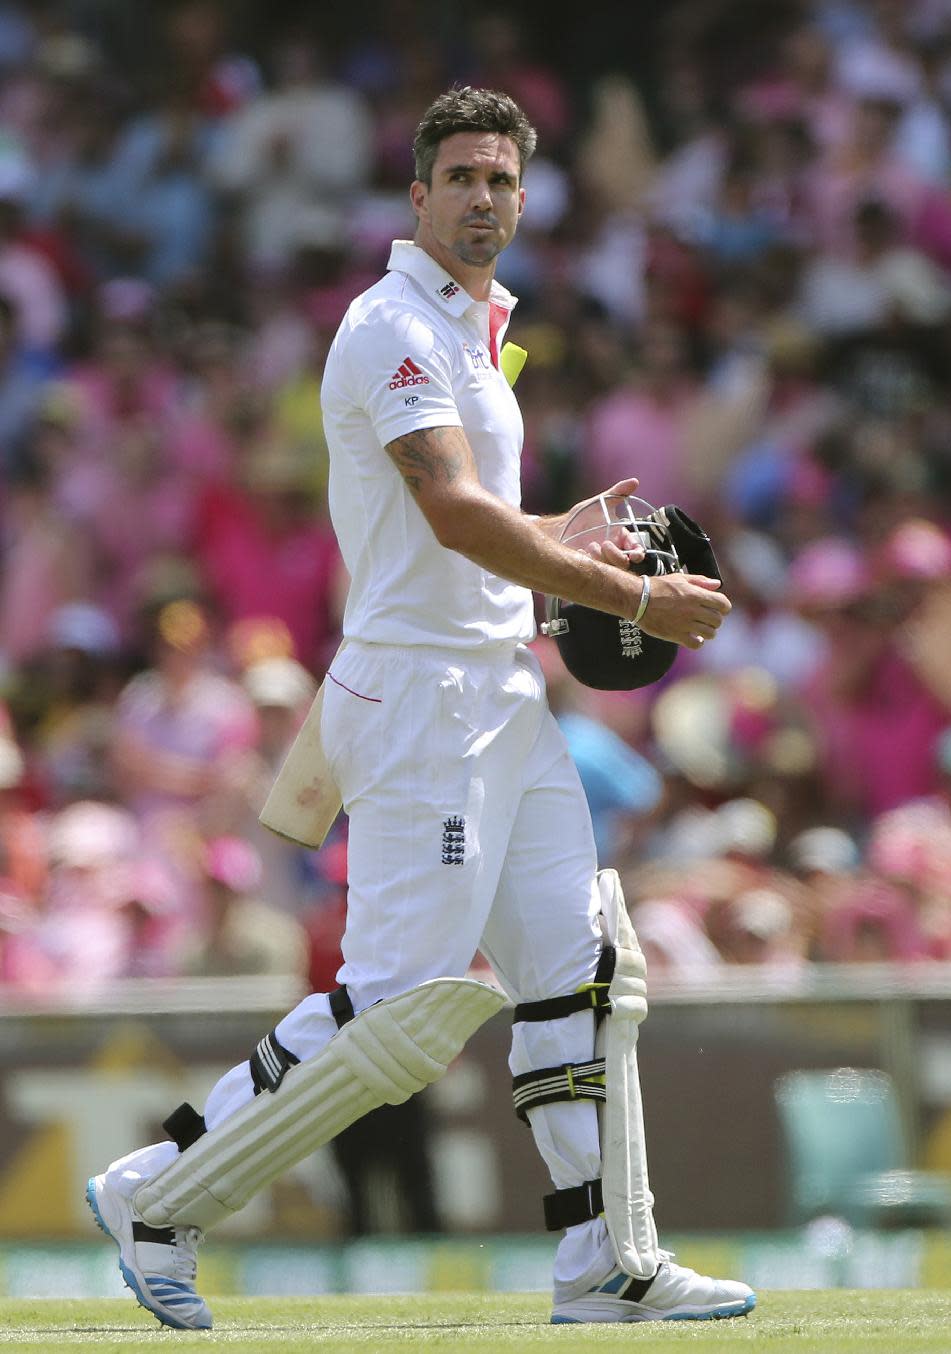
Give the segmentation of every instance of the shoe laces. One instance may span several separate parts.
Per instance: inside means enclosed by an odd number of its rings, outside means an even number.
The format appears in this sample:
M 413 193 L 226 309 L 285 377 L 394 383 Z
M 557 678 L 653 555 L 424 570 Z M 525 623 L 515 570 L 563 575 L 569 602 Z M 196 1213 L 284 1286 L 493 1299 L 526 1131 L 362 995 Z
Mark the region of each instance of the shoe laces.
M 197 1249 L 204 1239 L 204 1235 L 199 1227 L 176 1228 L 173 1249 L 173 1260 L 172 1267 L 175 1277 L 193 1284 L 197 1274 Z

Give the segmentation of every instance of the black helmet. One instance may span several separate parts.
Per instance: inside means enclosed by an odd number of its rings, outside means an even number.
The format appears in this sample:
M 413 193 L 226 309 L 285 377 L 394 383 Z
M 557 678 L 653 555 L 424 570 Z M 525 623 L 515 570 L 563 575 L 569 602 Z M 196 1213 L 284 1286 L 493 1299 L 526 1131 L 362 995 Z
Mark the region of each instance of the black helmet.
M 674 662 L 679 645 L 647 634 L 634 622 L 558 598 L 547 599 L 547 621 L 540 629 L 555 639 L 567 670 L 584 685 L 603 690 L 630 690 L 651 684 L 665 675 Z M 608 539 L 621 528 L 637 536 L 645 548 L 644 560 L 630 564 L 633 572 L 654 577 L 679 571 L 721 578 L 710 540 L 700 526 L 674 505 L 657 509 L 635 496 L 602 495 L 581 506 L 567 521 L 561 537 L 562 543 L 580 548 L 587 542 Z

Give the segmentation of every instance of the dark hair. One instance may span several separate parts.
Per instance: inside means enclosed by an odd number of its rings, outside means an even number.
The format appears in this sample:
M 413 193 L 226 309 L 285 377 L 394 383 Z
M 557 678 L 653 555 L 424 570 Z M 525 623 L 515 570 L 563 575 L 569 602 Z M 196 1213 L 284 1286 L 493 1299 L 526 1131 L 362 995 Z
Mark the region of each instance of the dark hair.
M 536 147 L 537 133 L 518 104 L 509 96 L 501 92 L 465 86 L 451 89 L 438 96 L 426 111 L 416 131 L 413 146 L 417 179 L 431 186 L 433 168 L 441 142 L 451 136 L 462 132 L 491 132 L 511 138 L 517 146 L 520 159 L 520 176 Z

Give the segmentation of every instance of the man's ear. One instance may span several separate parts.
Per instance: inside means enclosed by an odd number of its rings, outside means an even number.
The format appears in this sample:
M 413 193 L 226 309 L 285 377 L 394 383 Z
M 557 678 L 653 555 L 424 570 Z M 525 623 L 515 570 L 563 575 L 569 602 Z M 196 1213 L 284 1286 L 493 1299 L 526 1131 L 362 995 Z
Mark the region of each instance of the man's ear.
M 422 217 L 427 212 L 428 202 L 428 186 L 423 182 L 419 180 L 414 180 L 410 186 L 409 192 L 412 206 L 414 211 L 418 217 Z
M 519 206 L 518 207 L 518 215 L 520 217 L 524 209 L 526 197 L 524 188 L 520 186 L 518 193 Z

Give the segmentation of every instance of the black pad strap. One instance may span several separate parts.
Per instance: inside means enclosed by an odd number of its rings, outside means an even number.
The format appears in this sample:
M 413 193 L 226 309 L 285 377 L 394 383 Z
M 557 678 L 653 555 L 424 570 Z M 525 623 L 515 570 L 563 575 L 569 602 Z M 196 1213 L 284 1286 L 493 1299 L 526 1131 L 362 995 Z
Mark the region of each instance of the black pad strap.
M 249 1061 L 255 1096 L 265 1090 L 274 1093 L 279 1087 L 289 1069 L 301 1061 L 284 1047 L 278 1039 L 275 1031 L 271 1031 L 258 1044 Z
M 613 976 L 615 964 L 615 951 L 613 946 L 604 946 L 593 982 L 582 985 L 575 993 L 516 1005 L 513 1016 L 513 1022 L 525 1021 L 536 1022 L 562 1018 L 580 1011 L 593 1010 L 602 1016 L 609 1010 L 608 988 Z
M 330 1010 L 335 1019 L 338 1029 L 354 1018 L 355 1012 L 347 990 L 346 985 L 342 985 L 329 993 Z
M 558 1231 L 597 1218 L 603 1211 L 602 1187 L 600 1177 L 575 1187 L 558 1190 L 545 1196 L 543 1201 L 546 1231 Z
M 137 1242 L 151 1242 L 166 1245 L 175 1245 L 175 1228 L 158 1228 L 150 1226 L 144 1222 L 133 1220 L 132 1225 L 133 1240 Z
M 604 1102 L 606 1098 L 605 1083 L 605 1060 L 601 1058 L 584 1063 L 569 1064 L 531 1071 L 513 1078 L 513 1102 L 516 1115 L 524 1122 L 528 1123 L 528 1110 L 540 1106 L 561 1101 L 591 1100 Z
M 607 990 L 606 985 L 602 988 L 590 984 L 580 991 L 569 995 L 516 1005 L 513 1015 L 513 1022 L 525 1021 L 536 1022 L 563 1018 L 580 1011 L 608 1009 Z
M 185 1102 L 172 1112 L 161 1125 L 182 1152 L 192 1145 L 207 1131 L 205 1120 L 189 1103 Z

